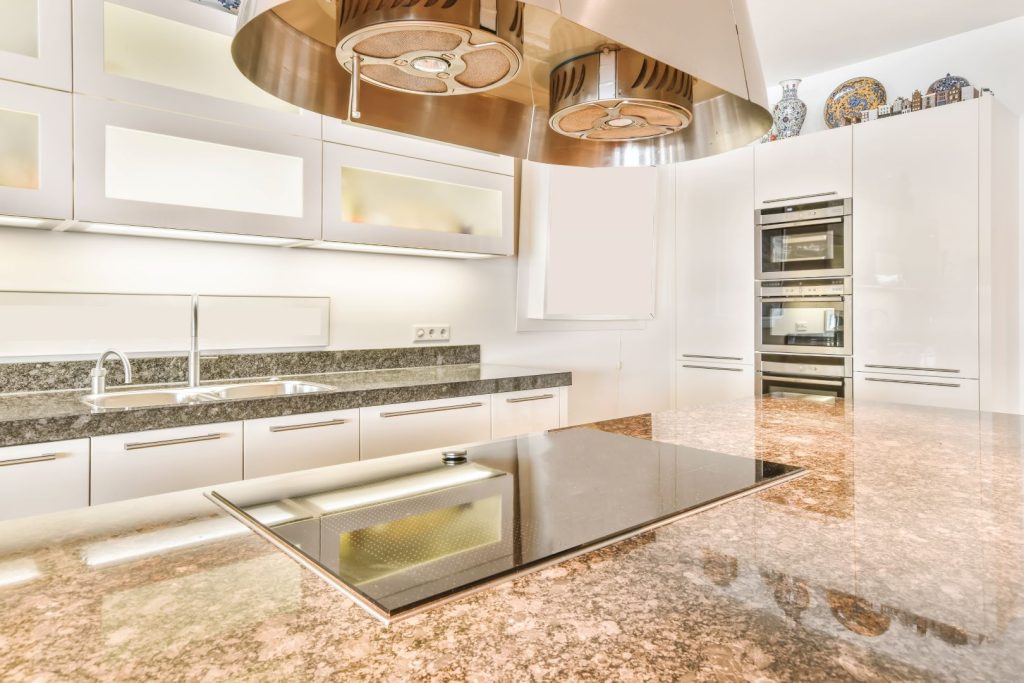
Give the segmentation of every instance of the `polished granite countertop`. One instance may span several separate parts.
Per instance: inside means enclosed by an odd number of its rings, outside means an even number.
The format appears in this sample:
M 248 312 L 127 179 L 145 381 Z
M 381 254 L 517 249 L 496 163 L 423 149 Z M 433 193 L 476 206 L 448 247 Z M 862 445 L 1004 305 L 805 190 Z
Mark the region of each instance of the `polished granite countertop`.
M 639 416 L 588 427 L 804 467 L 810 474 L 445 605 L 387 628 L 246 528 L 225 517 L 197 493 L 177 494 L 0 524 L 0 680 L 27 680 L 573 680 L 840 681 L 1018 681 L 1024 661 L 1024 418 L 860 402 L 855 407 L 760 397 L 735 403 Z
M 486 364 L 459 364 L 286 376 L 285 378 L 329 386 L 328 391 L 277 397 L 210 401 L 194 404 L 124 409 L 95 409 L 81 401 L 89 392 L 84 389 L 27 393 L 0 394 L 0 447 L 174 427 L 328 411 L 380 405 L 565 386 L 572 385 L 572 373 L 524 367 Z M 249 378 L 242 380 L 218 380 L 202 383 L 211 386 L 258 381 L 262 378 Z M 122 387 L 110 386 L 108 391 L 120 391 Z

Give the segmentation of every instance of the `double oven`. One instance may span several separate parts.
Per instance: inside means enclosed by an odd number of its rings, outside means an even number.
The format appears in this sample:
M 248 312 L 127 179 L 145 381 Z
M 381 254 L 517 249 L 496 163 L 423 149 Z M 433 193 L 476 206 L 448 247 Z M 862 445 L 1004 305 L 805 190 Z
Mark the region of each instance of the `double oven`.
M 756 324 L 756 364 L 757 392 L 764 395 L 797 396 L 811 400 L 852 399 L 852 308 L 853 304 L 851 230 L 852 222 L 852 202 L 849 198 L 765 209 L 755 214 L 758 242 Z

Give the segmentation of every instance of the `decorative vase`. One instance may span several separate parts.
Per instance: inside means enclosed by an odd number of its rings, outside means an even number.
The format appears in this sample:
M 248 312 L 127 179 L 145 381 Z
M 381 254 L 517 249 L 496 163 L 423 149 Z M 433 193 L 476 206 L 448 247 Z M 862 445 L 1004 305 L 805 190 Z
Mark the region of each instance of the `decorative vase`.
M 807 115 L 807 105 L 797 97 L 797 88 L 801 82 L 800 78 L 780 81 L 783 91 L 782 99 L 775 105 L 773 112 L 774 126 L 778 133 L 778 138 L 787 138 L 799 135 Z

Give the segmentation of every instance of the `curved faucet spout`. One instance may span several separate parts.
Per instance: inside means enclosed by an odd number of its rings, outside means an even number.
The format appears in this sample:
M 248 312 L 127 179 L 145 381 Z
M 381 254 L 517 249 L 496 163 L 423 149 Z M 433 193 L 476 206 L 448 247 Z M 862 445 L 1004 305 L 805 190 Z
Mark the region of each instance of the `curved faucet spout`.
M 131 365 L 127 356 L 118 350 L 110 349 L 101 354 L 94 369 L 90 373 L 93 394 L 101 394 L 105 392 L 106 387 L 105 385 L 107 372 L 103 365 L 107 358 L 111 355 L 115 356 L 121 361 L 124 372 L 124 384 L 131 384 L 133 380 Z

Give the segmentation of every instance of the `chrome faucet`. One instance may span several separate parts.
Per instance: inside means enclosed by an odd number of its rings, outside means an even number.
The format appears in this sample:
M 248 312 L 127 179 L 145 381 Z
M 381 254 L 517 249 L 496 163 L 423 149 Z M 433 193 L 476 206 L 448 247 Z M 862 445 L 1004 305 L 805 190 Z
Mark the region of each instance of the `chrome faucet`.
M 130 362 L 126 355 L 119 351 L 111 349 L 101 354 L 94 369 L 90 373 L 91 380 L 92 394 L 96 395 L 105 393 L 106 387 L 106 380 L 107 370 L 102 366 L 109 355 L 114 355 L 121 361 L 124 371 L 124 383 L 128 384 L 132 383 L 132 372 Z
M 193 294 L 192 299 L 191 324 L 191 340 L 188 361 L 188 381 L 189 387 L 198 387 L 200 384 L 200 358 L 198 328 L 198 296 Z

